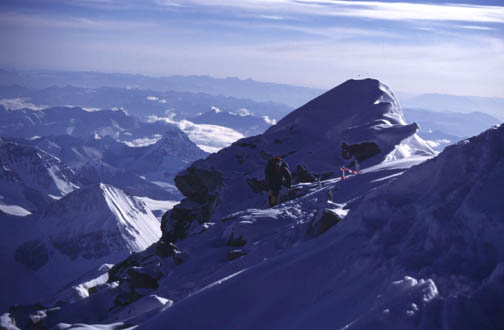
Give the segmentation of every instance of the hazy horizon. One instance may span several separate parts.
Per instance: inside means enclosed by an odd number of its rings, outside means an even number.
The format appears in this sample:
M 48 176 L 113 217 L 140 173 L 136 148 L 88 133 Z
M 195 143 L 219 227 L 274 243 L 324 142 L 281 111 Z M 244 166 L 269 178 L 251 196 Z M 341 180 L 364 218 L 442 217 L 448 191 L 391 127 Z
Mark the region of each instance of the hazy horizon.
M 370 77 L 382 80 L 398 92 L 419 94 L 430 93 L 467 96 L 504 97 L 504 10 L 502 1 L 490 0 L 482 1 L 464 0 L 453 3 L 418 1 L 399 2 L 393 1 L 269 0 L 218 1 L 188 0 L 152 0 L 139 2 L 131 0 L 42 0 L 7 0 L 0 3 L 0 37 L 4 50 L 0 56 L 0 67 L 21 70 L 87 71 L 140 74 L 152 76 L 191 75 L 207 75 L 217 78 L 231 77 L 323 89 L 329 89 L 346 80 Z

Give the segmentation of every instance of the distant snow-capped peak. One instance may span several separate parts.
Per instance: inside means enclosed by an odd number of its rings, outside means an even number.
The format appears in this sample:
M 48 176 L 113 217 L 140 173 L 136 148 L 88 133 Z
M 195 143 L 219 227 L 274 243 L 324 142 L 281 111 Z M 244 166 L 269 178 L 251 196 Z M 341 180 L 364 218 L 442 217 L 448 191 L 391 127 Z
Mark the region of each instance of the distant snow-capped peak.
M 67 245 L 77 248 L 78 242 L 86 237 L 96 237 L 96 244 L 104 244 L 110 252 L 123 250 L 123 252 L 138 252 L 143 250 L 159 239 L 160 235 L 159 222 L 146 206 L 143 201 L 133 196 L 129 196 L 121 190 L 110 185 L 100 183 L 88 186 L 75 191 L 62 198 L 48 209 L 41 220 L 44 225 L 48 230 L 54 244 L 61 247 L 62 253 Z M 85 251 L 75 252 L 85 254 Z
M 47 194 L 60 197 L 78 188 L 72 181 L 74 174 L 72 170 L 67 167 L 56 157 L 37 148 L 26 146 L 11 142 L 0 143 L 0 163 L 2 167 L 16 173 L 25 186 L 37 189 Z

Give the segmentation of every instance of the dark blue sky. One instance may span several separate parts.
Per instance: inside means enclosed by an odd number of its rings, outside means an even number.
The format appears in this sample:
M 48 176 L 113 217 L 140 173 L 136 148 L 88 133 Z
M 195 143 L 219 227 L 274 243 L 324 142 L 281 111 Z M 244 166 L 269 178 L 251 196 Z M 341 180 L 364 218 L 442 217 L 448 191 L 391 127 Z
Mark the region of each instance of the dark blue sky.
M 469 95 L 503 96 L 504 36 L 504 1 L 452 1 L 458 4 L 433 1 L 342 1 L 320 0 L 160 0 L 5 0 L 0 3 L 0 38 L 3 50 L 0 54 L 0 66 L 6 68 L 40 68 L 142 73 L 152 75 L 191 74 L 208 74 L 219 77 L 234 76 L 259 80 L 328 88 L 346 79 L 369 76 L 382 79 L 396 89 L 408 92 L 436 92 Z

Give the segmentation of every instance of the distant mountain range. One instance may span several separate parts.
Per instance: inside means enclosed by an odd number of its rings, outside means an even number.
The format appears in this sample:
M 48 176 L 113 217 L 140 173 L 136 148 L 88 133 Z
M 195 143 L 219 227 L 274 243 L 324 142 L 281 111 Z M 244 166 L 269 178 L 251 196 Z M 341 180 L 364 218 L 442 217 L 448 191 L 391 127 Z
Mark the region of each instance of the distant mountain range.
M 0 86 L 0 103 L 6 107 L 20 109 L 26 107 L 49 107 L 72 106 L 87 108 L 91 110 L 104 109 L 121 109 L 142 119 L 147 119 L 149 115 L 164 116 L 172 116 L 177 115 L 178 120 L 204 113 L 216 107 L 223 111 L 232 112 L 246 111 L 257 116 L 267 116 L 278 119 L 292 110 L 291 106 L 268 102 L 259 102 L 220 95 L 214 96 L 209 94 L 184 92 L 143 90 L 111 87 L 87 88 L 70 86 L 60 87 L 54 86 L 42 89 L 34 89 L 10 85 L 8 86 Z
M 141 252 L 160 238 L 160 223 L 146 203 L 156 204 L 155 209 L 163 209 L 182 197 L 173 184 L 173 177 L 195 160 L 206 157 L 207 153 L 198 148 L 177 125 L 162 120 L 145 122 L 120 110 L 87 111 L 77 107 L 54 107 L 41 110 L 20 109 L 11 111 L 0 105 L 0 215 L 2 231 L 0 242 L 0 266 L 10 269 L 0 275 L 0 308 L 7 308 L 8 304 L 44 299 L 52 300 L 59 291 L 69 286 L 72 281 L 98 269 L 109 269 L 102 264 L 118 262 L 132 253 Z M 80 294 L 77 288 L 69 299 Z
M 80 108 L 51 108 L 43 110 L 7 110 L 0 106 L 0 136 L 4 137 L 0 145 L 0 163 L 2 167 L 2 179 L 5 184 L 0 188 L 6 205 L 15 205 L 32 212 L 43 208 L 52 201 L 51 196 L 60 197 L 80 186 L 98 183 L 112 184 L 133 195 L 150 197 L 156 199 L 178 199 L 180 195 L 174 188 L 172 184 L 173 177 L 192 162 L 208 154 L 200 149 L 175 125 L 161 121 L 149 123 L 141 121 L 121 111 L 108 110 L 92 112 L 85 111 Z M 134 147 L 118 141 L 128 141 L 133 145 L 137 140 L 149 142 L 146 146 Z
M 285 104 L 292 108 L 300 106 L 307 102 L 324 91 L 317 89 L 279 84 L 258 82 L 250 79 L 244 80 L 232 77 L 223 79 L 214 78 L 209 76 L 182 76 L 152 77 L 141 75 L 92 72 L 36 71 L 16 71 L 0 70 L 0 85 L 11 85 L 15 84 L 30 88 L 43 89 L 54 86 L 62 87 L 72 86 L 90 89 L 96 89 L 102 87 L 108 87 L 149 90 L 160 92 L 181 92 L 204 93 L 216 96 L 237 98 L 254 100 L 258 102 L 271 102 Z
M 435 150 L 442 151 L 446 146 L 477 134 L 493 126 L 501 123 L 500 120 L 485 113 L 479 112 L 464 113 L 458 112 L 441 112 L 429 110 L 413 108 L 403 108 L 405 117 L 408 122 L 415 122 L 419 124 L 419 135 L 423 138 L 430 141 Z
M 402 107 L 409 108 L 416 108 L 439 112 L 457 112 L 462 113 L 483 112 L 491 115 L 497 118 L 501 121 L 504 121 L 504 98 L 479 97 L 471 96 L 461 96 L 441 94 L 424 94 L 420 95 L 401 98 Z

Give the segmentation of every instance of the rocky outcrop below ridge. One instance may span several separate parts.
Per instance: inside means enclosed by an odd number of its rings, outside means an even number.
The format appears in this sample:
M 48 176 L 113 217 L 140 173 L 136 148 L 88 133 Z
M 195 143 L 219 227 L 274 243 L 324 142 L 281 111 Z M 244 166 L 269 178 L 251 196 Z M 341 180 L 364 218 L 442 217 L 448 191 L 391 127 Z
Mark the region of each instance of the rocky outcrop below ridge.
M 341 156 L 341 147 L 343 143 L 356 147 L 360 145 L 367 147 L 357 158 L 362 162 L 361 167 L 371 166 L 384 161 L 415 155 L 434 155 L 434 151 L 421 139 L 416 135 L 418 124 L 407 124 L 398 101 L 390 88 L 377 80 L 367 79 L 363 80 L 349 80 L 302 106 L 285 117 L 261 135 L 243 139 L 203 160 L 197 161 L 177 176 L 175 180 L 177 187 L 186 198 L 163 217 L 162 229 L 164 240 L 176 241 L 186 237 L 192 226 L 215 220 L 246 207 L 266 207 L 263 181 L 265 164 L 273 156 L 281 156 L 289 165 L 292 170 L 299 166 L 316 178 L 323 179 L 338 176 L 340 167 L 349 163 Z

